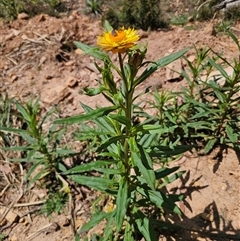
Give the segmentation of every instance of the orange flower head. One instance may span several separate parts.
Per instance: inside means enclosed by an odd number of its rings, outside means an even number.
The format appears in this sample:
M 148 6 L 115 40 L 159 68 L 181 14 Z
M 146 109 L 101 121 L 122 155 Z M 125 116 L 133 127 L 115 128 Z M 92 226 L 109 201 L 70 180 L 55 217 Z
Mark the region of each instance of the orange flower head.
M 103 35 L 98 37 L 97 44 L 101 47 L 106 51 L 111 51 L 114 53 L 123 53 L 127 51 L 130 48 L 134 46 L 135 42 L 139 40 L 139 35 L 137 35 L 136 30 L 130 28 L 126 29 L 125 30 L 123 26 L 122 28 L 118 30 L 114 30 L 106 32 L 103 33 Z

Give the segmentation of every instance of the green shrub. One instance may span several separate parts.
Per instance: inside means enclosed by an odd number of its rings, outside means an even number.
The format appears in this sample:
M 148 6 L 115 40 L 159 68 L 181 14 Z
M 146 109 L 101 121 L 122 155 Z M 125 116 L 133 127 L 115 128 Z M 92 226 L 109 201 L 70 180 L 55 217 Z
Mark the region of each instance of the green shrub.
M 102 13 L 102 8 L 101 10 L 102 6 L 101 8 L 102 4 L 102 1 L 98 0 L 87 0 L 86 3 L 86 13 L 92 13 L 96 16 L 101 15 Z
M 229 20 L 235 21 L 240 20 L 240 7 L 236 7 L 232 8 L 226 11 L 225 13 L 225 17 L 228 21 Z
M 177 140 L 184 144 L 195 146 L 199 150 L 204 149 L 205 154 L 210 152 L 217 146 L 223 148 L 232 148 L 236 151 L 240 151 L 240 98 L 239 94 L 240 88 L 240 65 L 239 60 L 233 58 L 233 63 L 228 62 L 226 58 L 208 48 L 200 50 L 196 49 L 196 61 L 192 62 L 186 58 L 188 68 L 182 71 L 181 75 L 187 80 L 187 86 L 182 88 L 180 92 L 163 91 L 154 93 L 154 100 L 153 107 L 158 110 L 158 114 L 156 120 L 162 124 L 172 128 L 172 132 L 159 141 L 171 145 Z M 240 45 L 237 38 L 227 29 L 224 31 L 234 40 L 240 52 Z M 232 73 L 226 71 L 227 68 L 232 69 Z
M 17 1 L 13 0 L 0 0 L 0 17 L 7 19 L 16 19 L 19 13 L 24 12 L 30 15 L 31 16 L 33 16 L 40 13 L 46 13 L 52 15 L 56 15 L 62 4 L 61 4 L 60 0 L 21 0 Z
M 109 21 L 111 25 L 115 28 L 122 26 L 128 27 L 129 26 L 139 29 L 147 30 L 150 29 L 152 30 L 165 27 L 167 26 L 166 22 L 163 20 L 162 15 L 160 9 L 160 0 L 123 0 L 121 1 L 109 6 L 102 19 Z
M 201 1 L 198 7 L 197 12 L 197 18 L 200 20 L 208 20 L 213 18 L 215 14 L 222 12 L 221 17 L 222 18 L 226 20 L 230 20 L 235 21 L 240 19 L 240 7 L 235 7 L 223 10 L 224 8 L 217 9 L 215 6 L 219 5 L 222 1 L 223 0 L 212 0 L 209 2 L 205 1 Z
M 173 17 L 170 22 L 171 22 L 171 24 L 179 26 L 178 25 L 182 26 L 181 25 L 186 25 L 188 21 L 188 15 L 184 14 L 185 15 L 181 15 Z
M 208 20 L 212 18 L 213 18 L 215 12 L 214 10 L 214 6 L 222 2 L 220 1 L 222 0 L 211 0 L 210 2 L 202 1 L 201 0 L 197 9 L 197 19 L 202 20 Z

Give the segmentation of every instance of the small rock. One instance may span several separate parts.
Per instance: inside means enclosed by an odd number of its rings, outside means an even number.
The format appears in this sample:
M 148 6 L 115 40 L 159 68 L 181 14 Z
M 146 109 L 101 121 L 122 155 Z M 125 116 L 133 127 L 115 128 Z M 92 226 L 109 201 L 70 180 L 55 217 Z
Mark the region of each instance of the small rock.
M 25 218 L 24 217 L 19 219 L 19 223 L 25 223 Z
M 69 86 L 63 86 L 59 85 L 61 86 L 56 86 L 54 89 L 52 88 L 47 92 L 46 97 L 42 101 L 48 104 L 57 104 L 68 96 L 70 95 L 70 91 L 68 87 Z
M 11 241 L 18 241 L 18 239 L 16 235 L 13 235 L 10 240 Z
M 3 219 L 0 223 L 0 227 L 1 227 L 7 224 L 7 220 L 5 219 Z
M 138 30 L 137 33 L 140 37 L 142 39 L 149 37 L 148 36 L 148 32 L 142 30 Z
M 76 78 L 72 76 L 69 76 L 66 82 L 69 87 L 73 87 L 78 84 L 78 82 Z
M 84 53 L 81 49 L 77 49 L 76 48 L 75 53 L 79 55 L 83 55 Z
M 71 223 L 71 222 L 69 218 L 65 218 L 62 223 L 62 226 L 65 227 L 69 226 Z
M 37 66 L 41 66 L 47 59 L 47 57 L 46 56 L 42 56 L 39 62 L 39 65 Z
M 14 29 L 12 29 L 12 33 L 13 31 L 14 36 L 18 36 L 21 32 L 21 31 Z
M 65 66 L 70 66 L 74 64 L 76 62 L 72 61 L 69 61 L 65 63 Z
M 73 17 L 79 17 L 79 11 L 77 10 L 73 10 L 71 14 Z
M 46 19 L 45 15 L 43 14 L 42 13 L 39 17 L 38 22 L 45 21 Z
M 16 75 L 12 75 L 11 78 L 11 83 L 15 82 L 18 78 L 18 76 Z
M 192 15 L 188 17 L 187 21 L 189 22 L 193 22 L 194 20 L 194 16 Z
M 46 75 L 45 79 L 46 77 L 46 81 L 47 80 L 53 79 L 54 77 L 54 75 L 50 74 L 48 75 Z M 42 83 L 45 84 L 49 82 L 47 82 Z
M 18 222 L 19 218 L 20 218 L 18 214 L 17 214 L 11 210 L 9 210 L 9 211 L 5 217 L 5 218 L 7 221 L 8 222 L 11 224 L 15 222 Z M 0 214 L 4 214 L 6 209 L 3 207 L 1 207 L 0 210 Z
M 29 18 L 28 14 L 24 13 L 20 13 L 20 15 L 19 13 L 17 18 L 20 20 L 25 20 Z
M 60 228 L 60 227 L 58 223 L 56 222 L 54 222 L 50 225 L 52 226 L 49 226 L 45 231 L 46 236 L 47 234 L 55 232 L 61 229 Z

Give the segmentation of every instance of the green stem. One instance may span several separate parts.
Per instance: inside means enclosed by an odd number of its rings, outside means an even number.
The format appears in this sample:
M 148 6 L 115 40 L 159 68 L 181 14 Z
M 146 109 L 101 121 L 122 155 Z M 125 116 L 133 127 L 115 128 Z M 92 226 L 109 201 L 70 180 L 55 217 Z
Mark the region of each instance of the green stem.
M 120 53 L 118 53 L 119 60 L 121 72 L 121 76 L 123 81 L 123 89 L 124 93 L 123 94 L 125 99 L 125 103 L 124 110 L 126 118 L 131 122 L 132 116 L 132 101 L 133 91 L 128 89 L 128 81 L 124 70 L 123 61 L 122 57 Z M 124 161 L 126 180 L 130 181 L 129 180 L 129 174 L 130 170 L 129 159 L 129 150 L 128 139 L 130 131 L 129 127 L 127 125 L 126 128 L 126 137 L 124 141 Z
M 123 63 L 123 59 L 121 53 L 118 53 L 119 60 L 121 73 L 122 80 L 123 80 L 125 94 L 124 92 L 125 97 L 124 95 L 125 99 L 128 91 L 128 84 L 124 69 Z
M 231 98 L 234 93 L 234 85 L 233 85 L 226 100 L 227 105 L 224 108 L 221 120 L 220 121 L 220 125 L 219 123 L 218 128 L 216 132 L 216 136 L 219 136 L 222 130 L 222 128 L 224 124 L 226 118 L 230 107 Z

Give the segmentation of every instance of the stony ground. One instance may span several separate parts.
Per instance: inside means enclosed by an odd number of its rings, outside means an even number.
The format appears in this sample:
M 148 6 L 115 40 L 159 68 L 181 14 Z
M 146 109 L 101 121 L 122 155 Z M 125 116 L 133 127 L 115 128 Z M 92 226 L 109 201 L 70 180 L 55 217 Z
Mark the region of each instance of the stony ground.
M 31 19 L 23 17 L 15 21 L 7 23 L 0 20 L 0 91 L 20 101 L 27 101 L 33 96 L 40 96 L 42 110 L 47 110 L 53 105 L 58 105 L 61 117 L 68 116 L 83 112 L 78 101 L 86 103 L 93 107 L 106 105 L 104 98 L 94 97 L 89 98 L 82 94 L 81 89 L 87 87 L 96 86 L 97 71 L 94 65 L 94 59 L 85 55 L 74 47 L 73 41 L 80 41 L 92 45 L 96 44 L 96 36 L 101 32 L 100 21 L 74 12 L 62 18 L 56 18 L 45 15 L 39 15 Z M 240 174 L 239 169 L 240 157 L 230 150 L 223 155 L 220 165 L 216 168 L 219 161 L 216 157 L 217 149 L 212 155 L 199 157 L 187 154 L 174 165 L 181 165 L 181 169 L 188 170 L 182 179 L 169 188 L 176 193 L 184 193 L 187 197 L 185 202 L 179 204 L 184 215 L 175 221 L 187 229 L 176 234 L 165 235 L 159 240 L 240 240 L 240 195 L 239 190 Z M 0 205 L 9 208 L 10 220 L 0 220 L 0 228 L 1 232 L 8 235 L 8 241 L 14 241 L 31 240 L 35 241 L 52 240 L 61 241 L 73 240 L 73 227 L 69 223 L 71 216 L 70 211 L 74 212 L 76 228 L 82 225 L 88 217 L 89 203 L 80 196 L 76 196 L 74 211 L 70 208 L 62 215 L 54 215 L 50 218 L 37 214 L 39 203 L 45 196 L 44 191 L 36 189 L 24 196 L 21 189 L 21 175 L 17 176 L 10 172 L 12 166 L 7 163 L 7 156 L 0 158 L 0 168 L 2 184 L 0 188 Z M 148 43 L 147 60 L 156 60 L 170 53 L 195 45 L 199 48 L 207 46 L 224 55 L 230 60 L 239 55 L 233 41 L 224 35 L 215 33 L 212 22 L 207 23 L 193 23 L 183 27 L 172 27 L 171 29 L 148 32 L 139 31 L 142 43 Z M 184 80 L 180 80 L 174 73 L 165 68 L 158 71 L 139 88 L 144 88 L 148 86 L 177 90 L 185 84 Z M 233 29 L 237 37 L 240 38 L 240 25 L 236 24 Z M 188 53 L 188 59 L 194 59 L 193 48 Z M 177 71 L 185 63 L 179 62 L 174 67 Z M 10 184 L 15 183 L 13 187 L 7 187 L 6 177 Z M 87 194 L 89 202 L 91 195 L 88 190 L 84 190 Z M 15 212 L 20 219 L 12 220 Z

